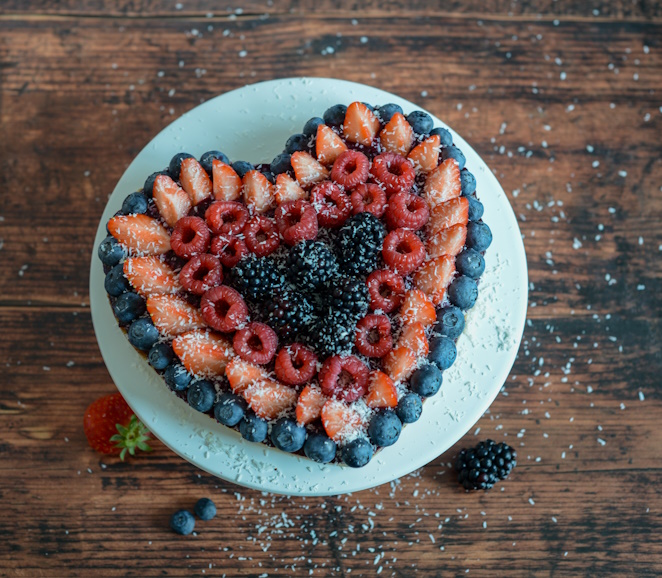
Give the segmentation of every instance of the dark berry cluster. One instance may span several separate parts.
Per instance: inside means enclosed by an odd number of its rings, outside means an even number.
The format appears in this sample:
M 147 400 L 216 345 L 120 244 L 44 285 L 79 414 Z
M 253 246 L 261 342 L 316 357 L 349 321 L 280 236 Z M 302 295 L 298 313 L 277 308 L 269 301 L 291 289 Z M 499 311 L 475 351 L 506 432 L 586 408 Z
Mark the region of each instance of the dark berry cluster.
M 335 276 L 338 272 L 338 266 L 335 256 L 324 242 L 307 240 L 299 243 L 290 250 L 287 262 L 287 269 L 288 277 L 297 288 L 306 293 L 311 294 L 320 290 L 328 279 Z
M 474 448 L 463 449 L 457 457 L 455 467 L 458 474 L 458 480 L 466 490 L 491 489 L 496 482 L 506 479 L 516 464 L 516 451 L 505 443 L 497 443 L 489 439 L 479 443 Z
M 363 280 L 353 277 L 345 276 L 330 278 L 325 284 L 325 299 L 327 306 L 343 314 L 348 318 L 357 321 L 367 313 L 369 302 L 369 292 L 366 284 Z
M 279 335 L 283 339 L 289 341 L 304 341 L 309 338 L 311 329 L 317 321 L 313 306 L 303 294 L 293 290 L 286 290 L 274 295 L 266 305 L 266 321 Z
M 337 237 L 338 259 L 341 269 L 351 275 L 366 275 L 378 268 L 378 264 L 383 242 L 387 232 L 382 222 L 369 212 L 362 212 L 350 218 L 340 229 Z
M 233 268 L 231 281 L 236 288 L 245 297 L 253 301 L 261 301 L 267 299 L 283 286 L 283 276 L 279 269 L 275 260 L 270 257 L 258 257 L 254 255 L 249 255 L 243 259 Z
M 314 329 L 312 340 L 316 348 L 326 355 L 334 355 L 350 353 L 355 340 L 356 320 L 348 316 L 340 311 L 331 309 L 321 316 Z

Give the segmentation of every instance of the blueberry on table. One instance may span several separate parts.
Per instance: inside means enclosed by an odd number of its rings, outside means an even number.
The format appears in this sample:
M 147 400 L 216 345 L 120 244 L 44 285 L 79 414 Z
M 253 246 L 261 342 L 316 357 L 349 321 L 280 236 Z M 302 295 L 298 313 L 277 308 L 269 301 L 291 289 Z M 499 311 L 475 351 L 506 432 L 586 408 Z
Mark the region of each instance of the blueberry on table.
M 470 222 L 467 226 L 466 242 L 467 246 L 479 252 L 485 251 L 491 244 L 493 238 L 489 226 L 482 222 Z
M 126 251 L 122 245 L 112 236 L 108 236 L 99 244 L 98 251 L 98 257 L 104 265 L 111 266 L 117 265 L 126 255 Z
M 434 125 L 433 121 L 429 114 L 419 110 L 416 110 L 407 115 L 406 119 L 414 131 L 416 133 L 420 135 L 425 134 L 429 134 Z
M 476 301 L 478 294 L 478 288 L 475 280 L 463 274 L 462 276 L 455 278 L 448 288 L 448 296 L 451 303 L 463 310 L 466 310 L 472 308 Z
M 421 367 L 415 371 L 410 380 L 410 389 L 422 397 L 430 397 L 436 394 L 439 390 L 442 384 L 443 378 L 441 370 L 435 364 L 429 364 Z
M 254 170 L 254 166 L 250 163 L 245 161 L 236 161 L 231 165 L 234 170 L 238 175 L 242 179 L 248 171 Z
M 171 529 L 178 534 L 183 535 L 188 535 L 194 530 L 195 524 L 195 520 L 192 514 L 186 510 L 181 510 L 176 512 L 171 516 L 170 523 Z
M 270 169 L 273 174 L 277 175 L 286 172 L 291 169 L 291 155 L 287 153 L 281 153 L 274 158 L 270 165 Z
M 175 355 L 171 345 L 167 343 L 156 343 L 150 348 L 148 355 L 148 362 L 153 368 L 160 371 L 166 369 L 174 359 Z
M 403 114 L 403 109 L 399 105 L 392 103 L 388 103 L 377 107 L 375 111 L 383 123 L 388 123 L 391 119 L 395 113 Z
M 164 379 L 169 388 L 174 391 L 183 391 L 190 386 L 192 378 L 183 365 L 176 361 L 175 361 L 166 368 L 164 375 Z
M 438 135 L 440 138 L 440 145 L 444 147 L 452 146 L 453 140 L 452 135 L 449 130 L 441 127 L 437 127 L 430 131 L 430 135 Z
M 452 306 L 447 306 L 437 311 L 437 318 L 438 320 L 434 328 L 435 332 L 448 337 L 451 339 L 455 339 L 459 337 L 464 329 L 465 323 L 464 314 L 458 307 Z
M 136 214 L 143 214 L 147 212 L 148 206 L 148 201 L 146 196 L 141 192 L 135 192 L 130 194 L 124 199 L 121 210 L 125 215 Z
M 368 434 L 372 443 L 377 446 L 387 447 L 394 444 L 399 438 L 402 428 L 402 423 L 394 411 L 389 410 L 376 413 L 373 417 L 368 427 Z
M 476 221 L 480 220 L 483 215 L 484 211 L 484 207 L 482 203 L 473 196 L 469 196 L 467 197 L 469 204 L 468 211 L 468 215 L 469 221 Z
M 126 292 L 118 297 L 113 306 L 114 313 L 118 321 L 122 324 L 126 324 L 134 320 L 143 315 L 146 309 L 146 304 L 144 298 L 136 293 L 132 292 Z
M 417 394 L 412 392 L 403 396 L 399 401 L 395 411 L 399 419 L 404 423 L 414 423 L 419 419 L 422 413 L 422 402 L 421 397 Z
M 169 173 L 165 171 L 159 171 L 155 172 L 148 176 L 143 186 L 143 192 L 146 196 L 151 198 L 153 194 L 153 188 L 155 180 L 159 175 L 164 175 Z
M 324 112 L 323 117 L 325 124 L 332 126 L 338 126 L 343 124 L 345 116 L 347 110 L 347 106 L 340 104 L 336 104 L 331 107 Z
M 457 356 L 457 350 L 454 341 L 446 336 L 432 337 L 429 342 L 429 347 L 428 360 L 442 370 L 445 370 L 451 367 L 455 361 Z
M 459 273 L 473 279 L 478 279 L 483 273 L 485 269 L 485 262 L 483 257 L 480 253 L 473 249 L 466 249 L 456 257 L 456 268 Z
M 184 159 L 191 158 L 194 156 L 185 152 L 181 152 L 173 156 L 169 163 L 168 172 L 170 176 L 173 180 L 179 180 L 181 168 L 181 164 Z
M 267 422 L 253 413 L 247 413 L 239 424 L 239 429 L 242 437 L 248 441 L 255 442 L 263 442 L 267 436 L 268 426 Z
M 303 134 L 294 134 L 287 139 L 285 146 L 285 153 L 291 154 L 295 152 L 302 151 L 306 151 L 308 148 L 309 137 Z
M 216 516 L 217 512 L 216 506 L 212 500 L 208 498 L 200 498 L 196 503 L 194 509 L 195 514 L 202 520 L 207 521 L 212 519 Z
M 443 161 L 449 158 L 454 158 L 458 163 L 459 168 L 461 170 L 465 167 L 466 161 L 465 157 L 461 150 L 457 147 L 453 145 L 444 147 L 443 147 L 441 152 Z
M 210 381 L 204 380 L 198 380 L 190 385 L 187 392 L 187 400 L 189 405 L 194 409 L 200 412 L 205 413 L 213 408 L 216 396 L 216 390 L 214 385 Z
M 149 351 L 154 344 L 159 340 L 159 333 L 150 318 L 141 318 L 132 322 L 128 329 L 127 336 L 130 343 L 136 348 L 142 351 Z
M 121 294 L 130 289 L 130 285 L 124 274 L 122 264 L 118 264 L 111 269 L 106 275 L 104 282 L 104 288 L 108 294 L 114 297 L 119 297 Z
M 224 425 L 232 427 L 238 424 L 244 416 L 247 408 L 247 404 L 243 398 L 231 392 L 223 392 L 214 406 L 214 414 L 217 421 Z
M 212 150 L 204 153 L 200 158 L 200 163 L 207 173 L 211 175 L 213 167 L 213 161 L 218 160 L 224 163 L 229 165 L 230 163 L 229 159 L 223 152 L 219 151 Z
M 323 433 L 314 432 L 309 434 L 303 447 L 305 455 L 310 459 L 319 463 L 329 463 L 334 459 L 337 451 L 337 447 L 336 443 Z
M 461 184 L 461 192 L 462 196 L 468 196 L 472 194 L 476 191 L 476 181 L 475 176 L 465 168 L 462 169 L 460 174 Z
M 273 424 L 270 438 L 273 444 L 279 449 L 286 452 L 295 452 L 301 449 L 304 445 L 307 435 L 305 427 L 298 425 L 296 421 L 290 418 L 280 418 Z
M 303 134 L 309 137 L 316 135 L 318 127 L 324 123 L 323 119 L 319 117 L 313 117 L 307 121 L 303 128 Z
M 364 438 L 356 438 L 343 447 L 341 455 L 342 459 L 347 466 L 355 468 L 359 468 L 365 466 L 372 458 L 374 451 L 372 446 L 368 440 Z

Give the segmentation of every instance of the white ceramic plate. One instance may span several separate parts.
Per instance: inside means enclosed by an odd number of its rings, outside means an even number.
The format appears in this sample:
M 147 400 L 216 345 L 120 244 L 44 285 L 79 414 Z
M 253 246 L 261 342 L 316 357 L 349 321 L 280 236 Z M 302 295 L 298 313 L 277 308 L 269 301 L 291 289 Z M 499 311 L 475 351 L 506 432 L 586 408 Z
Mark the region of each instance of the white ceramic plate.
M 496 397 L 513 364 L 523 331 L 527 304 L 527 273 L 524 249 L 516 218 L 503 190 L 482 158 L 452 129 L 454 141 L 466 156 L 468 169 L 476 176 L 478 196 L 485 206 L 484 220 L 490 225 L 495 238 L 486 255 L 487 269 L 479 284 L 478 303 L 468 312 L 465 332 L 458 340 L 458 359 L 450 370 L 445 371 L 441 393 L 426 401 L 420 421 L 405 427 L 397 444 L 378 453 L 364 469 L 354 469 L 340 465 L 323 465 L 259 444 L 244 441 L 238 433 L 197 412 L 169 391 L 162 379 L 132 347 L 116 323 L 103 286 L 104 275 L 95 250 L 106 235 L 105 223 L 120 207 L 125 195 L 141 188 L 147 175 L 166 166 L 174 153 L 184 151 L 199 156 L 208 149 L 222 150 L 232 159 L 266 163 L 282 150 L 288 136 L 299 131 L 308 118 L 321 115 L 330 105 L 358 100 L 379 104 L 395 102 L 407 113 L 420 107 L 393 94 L 365 85 L 327 78 L 292 78 L 254 84 L 219 96 L 186 113 L 157 135 L 137 156 L 118 183 L 106 207 L 97 231 L 91 263 L 90 292 L 92 318 L 100 349 L 113 381 L 138 416 L 161 441 L 192 464 L 221 478 L 254 489 L 292 495 L 326 495 L 357 491 L 383 484 L 414 471 L 446 451 L 472 427 Z M 447 126 L 434 116 L 435 126 Z

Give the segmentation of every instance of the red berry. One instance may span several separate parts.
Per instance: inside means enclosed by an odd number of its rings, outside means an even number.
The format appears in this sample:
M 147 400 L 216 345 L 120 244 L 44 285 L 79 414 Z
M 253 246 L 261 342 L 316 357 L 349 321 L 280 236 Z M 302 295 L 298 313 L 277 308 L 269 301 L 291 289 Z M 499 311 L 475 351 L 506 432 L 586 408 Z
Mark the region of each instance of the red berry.
M 233 289 L 227 286 L 222 285 L 208 290 L 202 297 L 200 305 L 203 317 L 209 326 L 221 332 L 228 333 L 234 331 L 244 324 L 248 318 L 248 309 L 240 293 Z
M 172 249 L 179 257 L 188 259 L 197 254 L 205 253 L 208 250 L 210 242 L 210 232 L 204 220 L 198 217 L 183 217 L 177 221 L 172 232 L 170 241 Z
M 415 180 L 415 171 L 412 163 L 403 156 L 393 153 L 382 153 L 373 159 L 373 163 L 371 173 L 377 182 L 385 188 L 387 195 L 403 192 L 409 192 Z
M 325 394 L 349 403 L 357 400 L 367 393 L 369 370 L 367 366 L 354 356 L 343 357 L 336 355 L 326 359 L 319 373 L 320 386 Z
M 204 254 L 195 256 L 184 265 L 179 274 L 179 280 L 182 287 L 186 290 L 197 295 L 202 295 L 208 290 L 221 284 L 223 279 L 222 265 L 218 258 L 210 254 L 206 253 Z
M 299 343 L 295 343 L 279 351 L 275 361 L 275 372 L 278 379 L 284 383 L 291 385 L 301 385 L 311 380 L 317 371 L 317 357 L 314 352 Z
M 279 231 L 287 245 L 292 246 L 303 240 L 313 240 L 317 237 L 318 229 L 317 215 L 312 205 L 306 201 L 300 200 L 295 201 L 288 201 L 282 204 L 276 209 L 274 217 Z
M 248 324 L 245 328 L 238 330 L 235 334 L 233 340 L 233 346 L 236 353 L 243 359 L 250 362 L 258 364 L 266 364 L 272 359 L 276 352 L 278 341 L 276 333 L 267 325 L 260 323 L 254 322 Z
M 356 330 L 356 346 L 359 353 L 368 357 L 380 358 L 386 355 L 393 347 L 393 342 L 391 332 L 391 324 L 389 318 L 384 315 L 369 314 L 358 322 Z
M 395 272 L 388 270 L 376 270 L 369 275 L 366 281 L 370 297 L 370 308 L 373 310 L 380 310 L 387 314 L 399 307 L 405 293 L 405 284 L 403 278 Z
M 333 165 L 331 173 L 331 179 L 349 191 L 358 185 L 366 182 L 369 176 L 370 162 L 368 158 L 363 154 L 357 151 L 351 150 L 347 150 L 338 156 Z
M 243 232 L 246 244 L 250 251 L 259 256 L 266 256 L 274 252 L 278 247 L 280 243 L 278 230 L 274 222 L 270 218 L 258 215 L 250 219 Z
M 411 274 L 424 262 L 426 253 L 423 244 L 414 232 L 404 229 L 396 229 L 388 234 L 384 241 L 382 252 L 385 263 L 392 269 L 403 276 Z
M 369 212 L 379 218 L 384 214 L 387 204 L 386 194 L 379 186 L 373 183 L 358 185 L 351 194 L 350 198 L 352 205 L 352 214 L 355 215 L 362 212 Z
M 238 234 L 242 231 L 249 219 L 249 213 L 247 208 L 241 203 L 233 201 L 214 201 L 208 208 L 205 213 L 205 219 L 212 233 L 216 235 L 224 233 L 234 234 Z
M 326 181 L 315 186 L 311 192 L 310 199 L 317 212 L 318 222 L 320 226 L 331 228 L 338 228 L 345 222 L 350 215 L 352 206 L 349 197 L 334 183 L 330 181 Z
M 248 248 L 244 239 L 238 236 L 229 234 L 223 234 L 213 237 L 210 250 L 213 254 L 217 255 L 223 265 L 228 268 L 234 267 L 243 257 L 249 253 Z
M 426 202 L 423 198 L 411 193 L 398 193 L 390 196 L 386 213 L 386 223 L 390 229 L 403 228 L 413 230 L 419 230 L 426 224 L 429 219 L 430 213 L 429 208 Z

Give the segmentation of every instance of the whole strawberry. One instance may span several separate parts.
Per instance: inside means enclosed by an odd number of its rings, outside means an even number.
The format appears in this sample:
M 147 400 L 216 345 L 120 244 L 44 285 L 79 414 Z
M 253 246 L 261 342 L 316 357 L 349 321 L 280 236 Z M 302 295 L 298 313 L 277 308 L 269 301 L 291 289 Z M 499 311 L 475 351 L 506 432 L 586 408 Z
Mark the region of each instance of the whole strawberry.
M 90 446 L 95 450 L 104 454 L 119 454 L 120 459 L 124 461 L 127 451 L 131 456 L 135 455 L 136 448 L 148 452 L 152 450 L 146 442 L 150 439 L 148 430 L 137 418 L 120 393 L 116 393 L 99 398 L 86 409 L 84 420 L 84 431 Z

